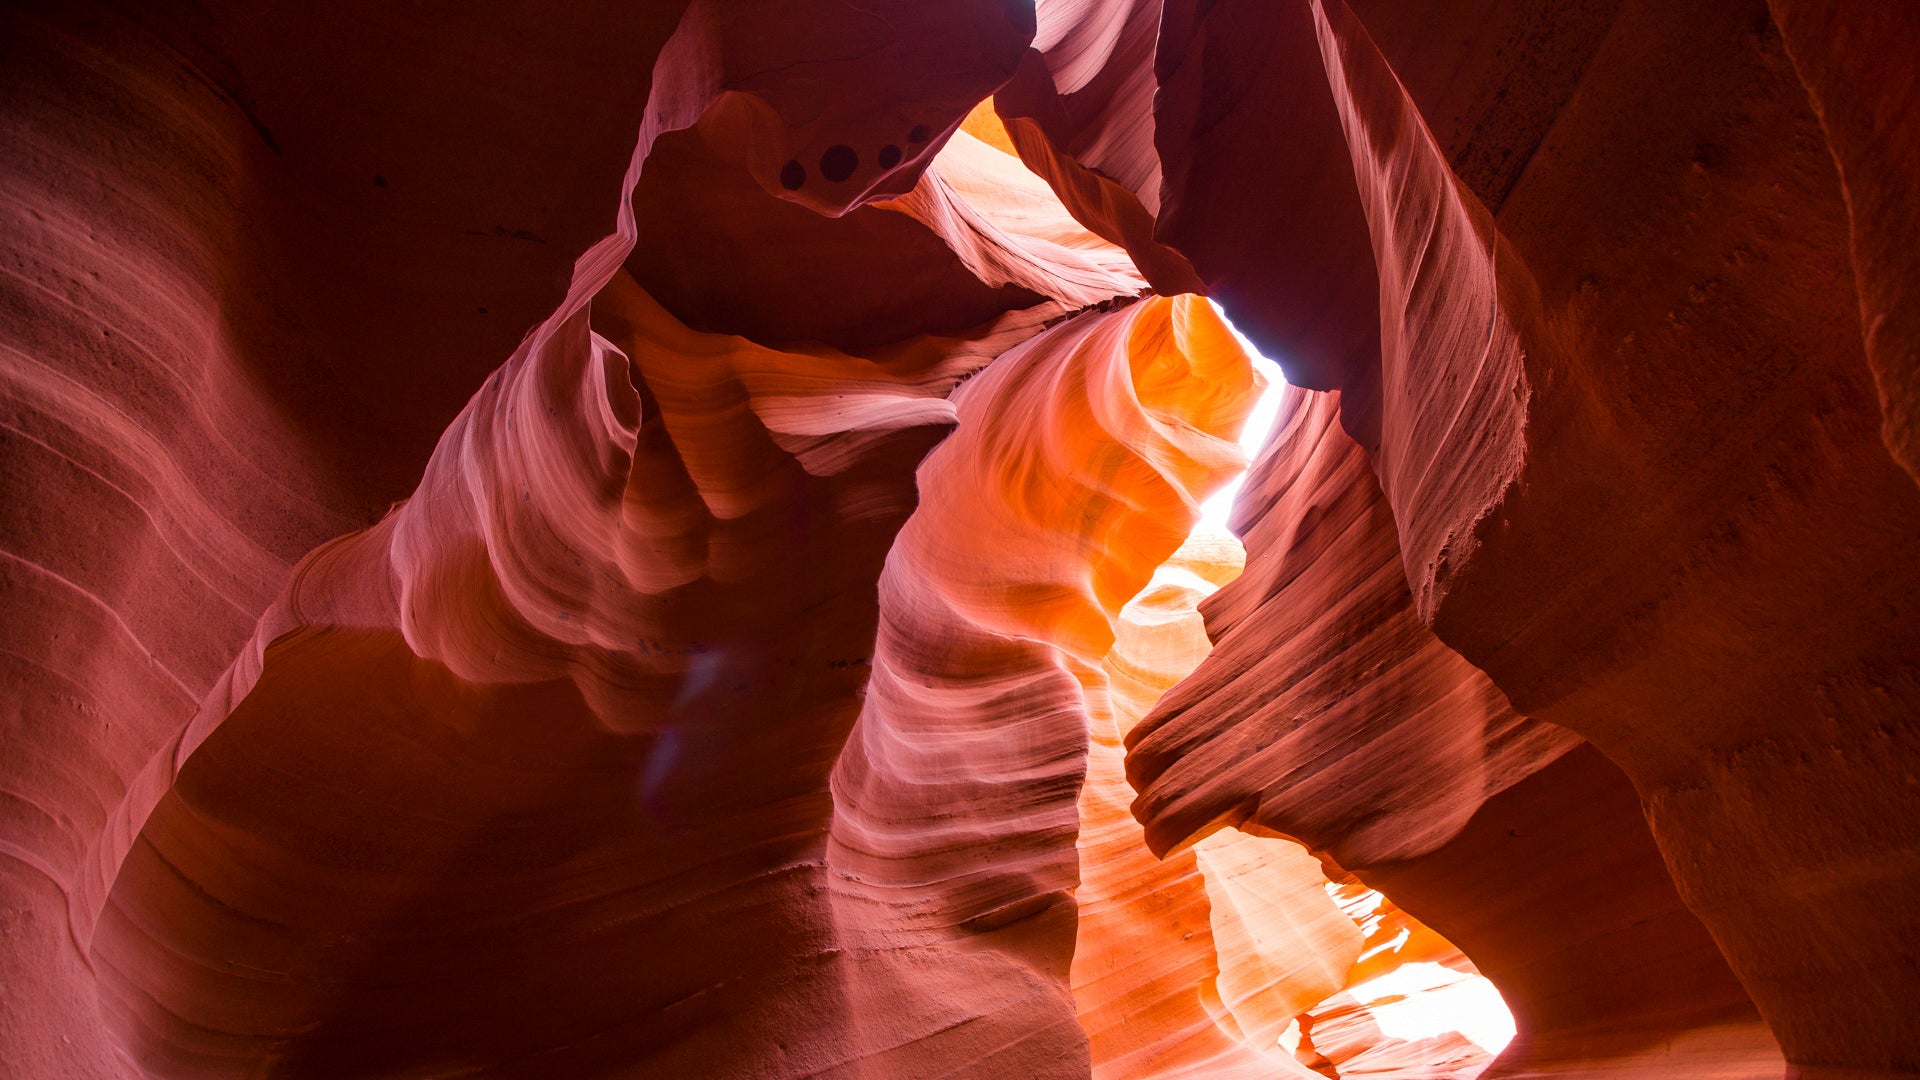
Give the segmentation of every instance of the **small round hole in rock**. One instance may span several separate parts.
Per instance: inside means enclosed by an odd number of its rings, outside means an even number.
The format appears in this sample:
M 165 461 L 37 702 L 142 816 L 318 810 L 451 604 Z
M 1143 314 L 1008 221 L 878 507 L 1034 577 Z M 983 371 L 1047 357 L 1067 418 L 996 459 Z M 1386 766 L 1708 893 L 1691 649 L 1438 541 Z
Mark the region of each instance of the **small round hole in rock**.
M 856 151 L 844 144 L 837 144 L 827 148 L 822 154 L 819 165 L 821 173 L 830 181 L 837 182 L 843 181 L 851 177 L 858 167 L 859 159 Z

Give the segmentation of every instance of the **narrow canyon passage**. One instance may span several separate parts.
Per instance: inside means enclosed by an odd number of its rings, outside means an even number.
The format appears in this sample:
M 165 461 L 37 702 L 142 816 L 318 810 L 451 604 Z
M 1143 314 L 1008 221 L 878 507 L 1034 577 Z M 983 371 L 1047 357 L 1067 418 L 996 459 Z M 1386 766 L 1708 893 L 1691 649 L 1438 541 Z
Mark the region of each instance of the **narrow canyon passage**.
M 1920 226 L 1920 15 L 1898 4 L 1780 0 L 674 0 L 638 5 L 262 5 L 78 0 L 0 8 L 0 1077 L 1224 1078 L 1826 1080 L 1920 1074 L 1920 489 L 1914 451 Z

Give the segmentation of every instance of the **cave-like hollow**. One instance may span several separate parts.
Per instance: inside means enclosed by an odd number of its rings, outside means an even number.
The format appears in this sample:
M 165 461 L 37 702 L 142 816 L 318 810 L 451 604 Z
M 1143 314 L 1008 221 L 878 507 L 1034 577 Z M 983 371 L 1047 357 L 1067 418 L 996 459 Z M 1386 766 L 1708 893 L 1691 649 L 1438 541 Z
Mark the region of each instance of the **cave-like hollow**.
M 736 0 L 267 5 L 221 0 L 66 0 L 0 8 L 0 1075 L 53 1080 L 231 1077 L 1824 1080 L 1920 1075 L 1920 6 L 1872 0 Z

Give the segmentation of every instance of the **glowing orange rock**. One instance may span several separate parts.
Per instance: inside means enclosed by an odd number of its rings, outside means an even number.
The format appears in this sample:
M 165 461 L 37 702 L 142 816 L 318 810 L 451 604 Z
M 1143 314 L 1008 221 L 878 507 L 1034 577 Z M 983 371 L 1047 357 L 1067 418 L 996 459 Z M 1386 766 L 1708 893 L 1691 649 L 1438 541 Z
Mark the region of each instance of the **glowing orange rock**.
M 1008 83 L 994 94 L 992 126 L 1007 148 L 1057 191 L 1067 209 L 1090 229 L 1125 249 L 1154 289 L 1169 295 L 1202 291 L 1202 283 L 1182 254 L 1155 239 L 1155 220 L 1160 210 L 1161 160 L 1155 141 L 1154 66 L 1162 13 L 1157 0 L 1092 3 L 1081 0 L 1044 0 L 1036 5 L 1038 27 L 1033 47 Z
M 1237 511 L 1250 527 L 1250 571 L 1207 606 L 1219 647 L 1211 661 L 1171 693 L 1129 738 L 1129 773 L 1142 795 L 1136 809 L 1148 826 L 1147 840 L 1160 851 L 1218 820 L 1302 838 L 1355 867 L 1421 854 L 1451 838 L 1486 798 L 1541 767 L 1575 743 L 1568 734 L 1515 715 L 1496 688 L 1420 625 L 1401 575 L 1391 516 L 1357 447 L 1338 428 L 1338 398 L 1290 388 L 1272 444 Z
M 1119 614 L 1117 639 L 1096 677 L 1082 676 L 1090 725 L 1088 775 L 1080 800 L 1080 918 L 1072 975 L 1081 1022 L 1089 1031 L 1094 1075 L 1110 1078 L 1183 1075 L 1312 1076 L 1307 1063 L 1362 1076 L 1369 1069 L 1444 1069 L 1447 1076 L 1475 1076 L 1512 1035 L 1511 1019 L 1497 992 L 1453 946 L 1380 895 L 1355 883 L 1332 886 L 1320 862 L 1296 843 L 1223 829 L 1160 860 L 1149 856 L 1142 830 L 1127 811 L 1134 793 L 1123 775 L 1121 739 L 1168 689 L 1201 665 L 1211 650 L 1197 604 L 1239 572 L 1242 553 L 1234 539 L 1202 527 Z
M 1116 312 L 1082 314 L 1004 355 L 955 394 L 960 427 L 920 468 L 922 503 L 895 545 L 880 581 L 881 624 L 865 706 L 834 774 L 835 820 L 828 855 L 841 925 L 866 927 L 850 946 L 897 970 L 893 982 L 875 981 L 862 999 L 874 1019 L 890 1017 L 933 956 L 943 971 L 926 1003 L 946 1031 L 989 1008 L 1024 1018 L 1027 1034 L 1005 1043 L 1005 1069 L 1086 1071 L 1088 1050 L 1067 987 L 1075 918 L 1077 796 L 1086 762 L 1086 706 L 1079 672 L 1090 669 L 1113 643 L 1113 614 L 1181 541 L 1180 526 L 1200 496 L 1239 466 L 1239 449 L 1226 439 L 1252 404 L 1253 373 L 1212 310 L 1196 298 L 1150 298 Z M 1016 976 L 1027 988 L 1010 999 L 1007 980 Z M 1056 1062 L 1047 1048 L 1076 1048 Z
M 12 6 L 0 15 L 0 477 L 0 1074 L 71 1080 L 137 1075 L 649 1071 L 668 1076 L 1472 1072 L 1478 1051 L 1404 1011 L 1471 985 L 1453 941 L 1506 991 L 1521 1032 L 1497 1073 L 1706 1077 L 1902 1075 L 1918 1070 L 1917 602 L 1914 16 L 1898 4 L 1501 4 L 1483 0 L 699 0 L 641 5 L 294 8 L 146 1 Z M 1203 609 L 1220 647 L 1204 660 L 1192 605 L 1208 578 L 1150 584 L 1206 491 L 1238 463 L 1226 442 L 1249 392 L 1236 349 L 1197 299 L 1133 299 L 1142 289 L 1213 294 L 1319 398 L 1264 459 L 1242 514 L 1253 568 Z M 1348 863 L 1330 895 L 1307 856 L 1273 837 L 1195 836 L 1226 821 L 1291 833 Z
M 963 131 L 957 131 L 911 193 L 882 205 L 916 218 L 945 240 L 974 275 L 985 284 L 1017 286 L 1076 308 L 1144 292 L 1146 284 L 1124 251 L 1089 232 L 1067 214 L 1052 190 L 1005 152 Z
M 1204 659 L 1209 647 L 1195 604 L 1238 571 L 1241 552 L 1232 538 L 1195 536 L 1156 573 L 1151 584 L 1117 613 L 1117 638 L 1097 673 L 1083 675 L 1089 727 L 1089 763 L 1079 802 L 1080 917 L 1071 978 L 1080 1021 L 1089 1034 L 1096 1078 L 1203 1075 L 1258 1077 L 1308 1075 L 1278 1038 L 1295 1016 L 1343 986 L 1361 947 L 1361 932 L 1327 896 L 1319 864 L 1294 844 L 1222 833 L 1162 860 L 1147 851 L 1141 828 L 1127 810 L 1134 794 L 1124 775 L 1122 737 L 1164 692 Z

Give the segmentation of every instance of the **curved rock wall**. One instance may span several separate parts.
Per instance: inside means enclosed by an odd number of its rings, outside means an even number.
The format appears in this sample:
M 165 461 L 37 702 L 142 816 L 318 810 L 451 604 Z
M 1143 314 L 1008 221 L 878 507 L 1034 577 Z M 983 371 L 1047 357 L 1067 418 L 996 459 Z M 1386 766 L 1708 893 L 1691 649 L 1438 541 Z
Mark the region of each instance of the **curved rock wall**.
M 1914 293 L 1920 270 L 1914 262 L 1920 219 L 1912 179 L 1920 173 L 1920 138 L 1911 104 L 1919 77 L 1895 45 L 1920 37 L 1920 13 L 1907 6 L 1862 4 L 1816 6 L 1783 0 L 1770 4 L 1779 31 L 1822 124 L 1846 198 L 1865 352 L 1879 389 L 1883 440 L 1908 473 L 1920 477 L 1920 417 L 1915 416 L 1920 394 L 1920 300 Z
M 1284 356 L 1297 383 L 1342 391 L 1344 425 L 1368 453 L 1387 497 L 1419 616 L 1526 711 L 1592 738 L 1632 779 L 1687 908 L 1702 917 L 1793 1060 L 1808 1068 L 1912 1069 L 1915 1040 L 1905 1016 L 1915 917 L 1893 881 L 1911 876 L 1913 796 L 1892 763 L 1909 760 L 1913 514 L 1911 496 L 1874 434 L 1902 460 L 1900 245 L 1910 171 L 1900 112 L 1886 105 L 1912 68 L 1885 46 L 1903 37 L 1890 12 L 1871 24 L 1784 8 L 1618 4 L 1501 9 L 1464 3 L 1387 4 L 1169 4 L 1163 23 L 1155 120 L 1164 168 L 1158 238 L 1179 248 L 1255 339 Z M 1839 1000 L 1818 990 L 1872 970 L 1875 989 Z M 1283 178 L 1298 200 L 1267 199 L 1251 177 Z M 1897 942 L 1898 961 L 1872 958 L 1870 941 Z M 1275 611 L 1275 641 L 1296 634 Z
M 1340 396 L 1289 388 L 1273 438 L 1235 508 L 1248 546 L 1248 572 L 1205 606 L 1215 653 L 1128 735 L 1128 765 L 1150 845 L 1161 852 L 1214 825 L 1228 824 L 1306 839 L 1350 869 L 1424 854 L 1452 838 L 1486 799 L 1543 767 L 1578 741 L 1561 730 L 1516 716 L 1496 687 L 1420 624 L 1403 573 L 1390 510 L 1359 449 L 1338 427 Z
M 94 974 L 67 924 L 69 898 L 84 892 L 88 858 L 136 775 L 173 738 L 228 664 L 301 555 L 328 537 L 372 521 L 416 483 L 431 447 L 482 377 L 556 301 L 570 260 L 605 231 L 653 57 L 676 17 L 672 6 L 553 19 L 535 42 L 501 33 L 530 14 L 510 6 L 475 21 L 442 8 L 453 35 L 425 39 L 409 27 L 436 14 L 362 3 L 331 9 L 331 18 L 262 19 L 249 5 L 74 5 L 9 5 L 0 16 L 0 209 L 6 272 L 0 275 L 0 575 L 0 653 L 6 657 L 0 728 L 0 1074 L 36 1078 L 122 1075 L 95 1006 Z M 627 39 L 632 56 L 594 69 L 610 111 L 556 126 L 548 118 L 603 32 Z M 581 157 L 563 174 L 543 164 L 573 151 Z
M 584 311 L 545 331 L 487 384 L 448 434 L 413 499 L 375 528 L 323 548 L 263 624 L 256 661 L 236 674 L 231 708 L 180 771 L 133 843 L 92 945 L 108 1016 L 141 1066 L 158 1074 L 433 1071 L 541 1067 L 578 1074 L 643 1060 L 657 1071 L 753 1076 L 786 1054 L 798 1072 L 861 1056 L 839 1002 L 856 965 L 832 948 L 823 852 L 827 774 L 856 711 L 876 615 L 869 581 L 913 502 L 913 465 L 953 420 L 943 392 L 1020 330 L 1018 321 L 971 343 L 915 342 L 879 364 L 827 352 L 786 353 L 684 329 L 625 278 L 594 298 L 595 333 Z M 715 1023 L 720 1016 L 761 1016 L 757 1031 Z
M 1496 1020 L 1507 1015 L 1496 991 L 1454 947 L 1395 904 L 1355 881 L 1328 882 L 1323 863 L 1295 842 L 1223 829 L 1163 858 L 1154 857 L 1128 807 L 1135 795 L 1124 774 L 1124 740 L 1168 690 L 1193 673 L 1213 652 L 1197 604 L 1240 575 L 1243 556 L 1239 543 L 1204 523 L 1119 613 L 1116 638 L 1096 677 L 1085 679 L 1089 728 L 1088 773 L 1080 798 L 1080 919 L 1071 977 L 1081 1023 L 1088 1030 L 1096 1077 L 1406 1075 L 1468 1078 L 1479 1074 L 1504 1042 L 1467 999 L 1475 997 Z
M 1645 1053 L 1648 1043 L 1704 1040 L 1745 1076 L 1779 1063 L 1747 997 L 1668 881 L 1624 776 L 1564 730 L 1515 715 L 1501 692 L 1418 622 L 1400 565 L 1390 511 L 1357 446 L 1338 428 L 1339 395 L 1289 389 L 1281 419 L 1237 506 L 1248 550 L 1248 571 L 1202 606 L 1216 648 L 1128 737 L 1128 759 L 1148 842 L 1163 848 L 1219 823 L 1292 837 L 1329 854 L 1459 946 L 1501 987 L 1523 1037 L 1503 1058 L 1499 1076 L 1618 1055 L 1645 1072 L 1688 1076 L 1701 1062 L 1685 1052 Z
M 1511 1004 L 1520 1034 L 1487 1075 L 1884 1076 L 1920 1074 L 1920 830 L 1911 764 L 1920 756 L 1920 491 L 1914 487 L 1914 20 L 1901 4 L 1247 0 L 708 0 L 634 7 L 140 3 L 17 4 L 0 13 L 0 478 L 0 687 L 0 1072 L 28 1076 L 525 1072 L 536 1075 L 1464 1075 L 1480 1065 L 1462 1042 L 1392 1033 L 1391 965 L 1484 971 Z M 1194 632 L 1199 585 L 1152 591 L 1203 493 L 1232 474 L 1252 376 L 1204 291 L 1299 385 L 1239 505 L 1249 570 L 1202 607 L 1207 635 L 1150 660 L 1149 626 Z M 1274 833 L 1306 843 L 1338 882 L 1329 894 Z
M 955 1039 L 985 1039 L 991 1029 L 969 1018 L 1002 1009 L 1025 1017 L 1023 1029 L 1001 1037 L 1014 1055 L 983 1075 L 1087 1075 L 1090 1054 L 1069 993 L 1067 964 L 1075 954 L 1077 798 L 1085 771 L 1091 672 L 1113 643 L 1117 612 L 1179 544 L 1197 500 L 1239 466 L 1239 450 L 1229 439 L 1253 403 L 1254 375 L 1204 300 L 1150 298 L 1115 312 L 1080 314 L 1001 357 L 955 395 L 961 425 L 921 468 L 922 504 L 896 543 L 880 581 L 881 624 L 866 704 L 834 774 L 835 822 L 828 856 L 842 925 L 860 927 L 848 947 L 888 959 L 898 973 L 864 1002 L 872 1023 L 901 1023 L 899 1002 L 923 995 L 939 1003 Z
M 1560 120 L 1569 133 L 1521 179 L 1502 209 L 1489 305 L 1511 320 L 1526 361 L 1525 465 L 1473 534 L 1478 545 L 1450 575 L 1428 568 L 1439 602 L 1422 608 L 1442 637 L 1489 673 L 1522 710 L 1588 736 L 1632 777 L 1681 895 L 1708 926 L 1795 1063 L 1914 1068 L 1910 969 L 1879 960 L 1887 940 L 1911 941 L 1918 913 L 1893 880 L 1910 872 L 1920 836 L 1903 824 L 1861 832 L 1856 822 L 1912 822 L 1913 795 L 1891 762 L 1910 757 L 1916 649 L 1904 621 L 1887 617 L 1920 593 L 1920 503 L 1884 448 L 1849 270 L 1844 202 L 1812 112 L 1764 9 L 1700 11 L 1626 5 Z M 1322 46 L 1345 70 L 1349 132 L 1375 108 L 1393 109 L 1386 64 L 1352 16 L 1329 4 Z M 1404 538 L 1457 519 L 1385 484 Z M 1877 967 L 1876 986 L 1838 1008 L 1827 987 Z M 1569 213 L 1602 197 L 1621 209 L 1604 233 Z M 1371 219 L 1378 260 L 1410 253 Z M 1700 64 L 1698 41 L 1735 46 L 1723 63 Z M 1447 312 L 1405 306 L 1405 315 L 1443 328 Z M 1630 131 L 1645 150 L 1629 159 L 1613 149 Z M 1664 120 L 1634 132 L 1625 119 L 1658 111 Z M 1374 176 L 1407 176 L 1404 165 L 1382 161 Z M 1409 574 L 1421 596 L 1422 567 L 1409 551 Z

